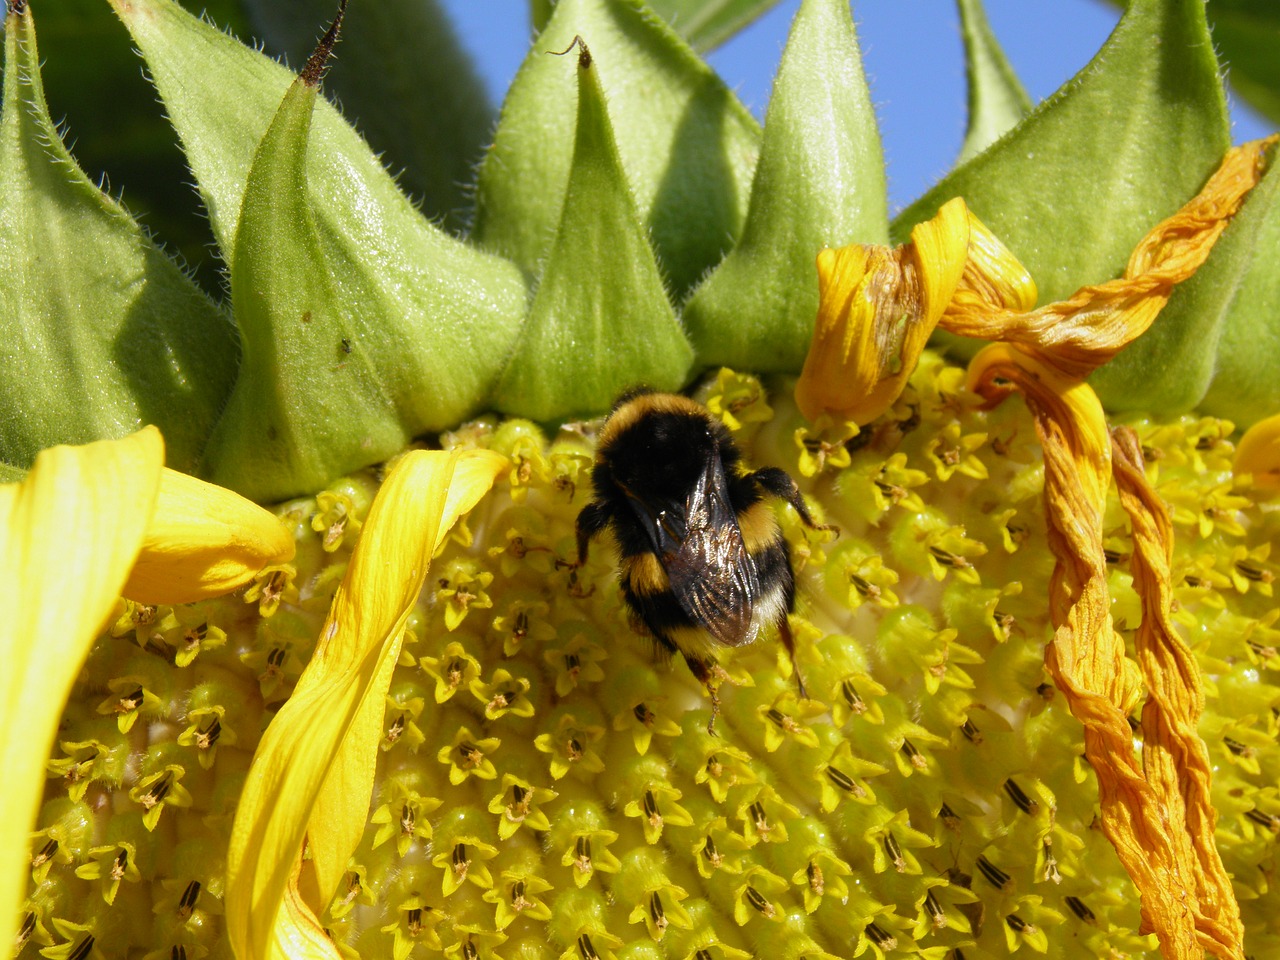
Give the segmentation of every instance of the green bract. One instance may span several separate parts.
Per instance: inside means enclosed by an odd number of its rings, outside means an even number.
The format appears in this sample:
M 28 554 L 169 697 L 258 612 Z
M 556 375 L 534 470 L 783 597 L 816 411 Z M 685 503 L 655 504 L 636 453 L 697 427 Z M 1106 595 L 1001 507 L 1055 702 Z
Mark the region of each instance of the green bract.
M 738 244 L 690 299 L 685 311 L 695 348 L 704 363 L 793 372 L 803 364 L 818 303 L 815 251 L 854 242 L 883 243 L 887 241 L 887 216 L 882 154 L 848 5 L 841 0 L 806 0 L 800 8 L 775 83 L 745 226 Z
M 816 302 L 814 256 L 824 246 L 887 240 L 882 155 L 849 10 L 843 0 L 804 0 L 777 77 L 765 132 L 698 55 L 773 4 L 769 1 L 571 0 L 530 5 L 541 32 L 511 88 L 476 179 L 473 210 L 459 186 L 478 157 L 492 112 L 437 3 L 390 2 L 354 10 L 331 86 L 401 178 L 400 183 L 322 95 L 293 90 L 291 72 L 167 0 L 110 0 L 142 55 L 191 168 L 227 273 L 235 337 L 222 312 L 75 168 L 42 106 L 33 44 L 7 43 L 3 185 L 0 321 L 6 340 L 0 458 L 21 469 L 46 444 L 118 435 L 146 420 L 164 428 L 173 462 L 264 500 L 311 489 L 487 407 L 548 422 L 602 412 L 621 389 L 641 381 L 674 390 L 711 365 L 795 373 L 804 358 Z M 1094 62 L 1032 113 L 975 0 L 959 3 L 969 65 L 971 118 L 960 165 L 895 221 L 896 238 L 958 194 L 1028 265 L 1044 302 L 1117 274 L 1137 238 L 1199 188 L 1229 142 L 1223 89 L 1200 0 L 1135 0 Z M 1270 177 L 1193 283 L 1177 294 L 1151 334 L 1094 379 L 1115 409 L 1207 407 L 1244 424 L 1277 407 L 1273 304 L 1276 236 Z M 329 14 L 327 0 L 290 5 L 224 0 L 213 15 L 255 27 L 296 61 Z M 1246 16 L 1267 36 L 1271 15 L 1245 0 L 1212 8 L 1229 49 L 1243 49 Z M 99 5 L 70 0 L 47 11 L 64 37 L 81 16 L 97 49 L 105 50 Z M 126 139 L 133 171 L 154 152 L 158 179 L 174 178 L 148 120 Z M 1256 100 L 1272 89 L 1264 59 L 1243 53 L 1241 76 Z M 168 207 L 148 216 L 166 240 L 193 249 Z M 578 35 L 592 51 L 589 71 L 558 56 Z M 168 202 L 147 183 L 142 202 Z
M 6 29 L 3 116 L 0 122 L 0 353 L 0 459 L 25 468 L 42 448 L 61 442 L 79 443 L 126 434 L 149 422 L 161 427 L 166 437 L 170 466 L 191 471 L 234 377 L 236 351 L 233 330 L 219 311 L 114 200 L 94 186 L 65 149 L 45 104 L 33 23 L 29 13 L 9 16 Z
M 579 89 L 575 145 L 560 219 L 521 337 L 498 386 L 494 401 L 500 410 L 548 421 L 596 413 L 630 382 L 644 382 L 661 389 L 678 389 L 684 382 L 694 356 L 663 289 L 661 272 L 640 222 L 615 144 L 595 64 L 586 44 L 576 39 Z
M 398 177 L 398 184 L 410 195 L 421 200 L 423 212 L 455 229 L 466 224 L 467 188 L 491 131 L 495 115 L 474 67 L 459 45 L 447 15 L 436 0 L 380 0 L 361 5 L 359 14 L 344 25 L 342 52 L 325 78 L 325 89 L 342 103 L 344 112 Z M 287 52 L 291 63 L 302 63 L 317 40 L 318 26 L 334 15 L 334 0 L 307 0 L 282 3 L 275 0 L 243 0 L 251 22 L 271 48 Z

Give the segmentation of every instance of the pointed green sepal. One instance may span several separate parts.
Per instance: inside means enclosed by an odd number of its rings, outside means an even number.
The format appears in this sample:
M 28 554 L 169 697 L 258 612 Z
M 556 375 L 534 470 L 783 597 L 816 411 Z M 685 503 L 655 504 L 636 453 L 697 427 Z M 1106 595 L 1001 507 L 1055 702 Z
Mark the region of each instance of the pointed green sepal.
M 707 51 L 723 43 L 776 5 L 779 0 L 649 0 L 651 6 L 670 23 L 698 51 Z
M 237 356 L 233 330 L 225 317 L 122 208 L 89 180 L 65 147 L 49 115 L 41 81 L 31 10 L 6 17 L 3 110 L 0 128 L 0 340 L 0 460 L 26 467 L 44 446 L 121 437 L 150 422 L 165 433 L 167 462 L 180 470 L 193 468 L 231 385 Z
M 1106 43 L 1085 68 L 990 149 L 953 171 L 892 223 L 896 242 L 906 241 L 913 225 L 931 217 L 944 202 L 958 195 L 1012 249 L 1036 280 L 1042 303 L 1066 298 L 1081 286 L 1118 276 L 1135 245 L 1149 229 L 1195 194 L 1222 158 L 1230 142 L 1227 107 L 1201 0 L 1133 0 Z M 947 336 L 944 342 L 957 353 L 969 357 L 979 344 Z
M 957 162 L 962 163 L 977 155 L 1015 126 L 1032 108 L 1032 103 L 990 28 L 981 0 L 957 0 L 965 51 L 968 92 L 968 113 L 966 133 Z
M 1219 0 L 1207 8 L 1215 44 L 1228 68 L 1231 86 L 1240 97 L 1269 119 L 1272 124 L 1280 124 L 1280 58 L 1276 55 L 1280 46 L 1280 6 L 1271 0 Z
M 313 118 L 321 101 L 313 61 L 287 93 L 256 154 L 248 176 L 231 265 L 231 294 L 244 352 L 239 378 L 208 448 L 203 470 L 215 481 L 263 502 L 318 490 L 335 477 L 393 455 L 423 431 L 442 429 L 474 411 L 487 393 L 514 338 L 524 293 L 513 266 L 495 276 L 511 282 L 487 287 L 484 274 L 462 261 L 456 274 L 437 261 L 407 263 L 355 244 L 311 190 L 312 146 L 318 135 Z M 490 266 L 481 254 L 465 251 L 481 267 Z
M 565 50 L 579 33 L 588 40 L 600 70 L 599 82 L 608 101 L 619 152 L 640 213 L 674 294 L 681 297 L 721 257 L 741 230 L 759 143 L 759 125 L 711 69 L 659 18 L 638 0 L 559 0 L 545 29 L 527 56 L 507 96 L 493 145 L 479 171 L 474 236 L 483 247 L 514 260 L 531 279 L 539 274 L 560 220 L 574 147 L 574 82 L 547 52 Z
M 641 383 L 669 391 L 684 386 L 694 355 L 667 298 L 661 276 L 625 177 L 593 57 L 579 41 L 576 143 L 558 229 L 520 339 L 495 393 L 495 404 L 501 411 L 546 421 L 604 412 L 622 389 Z
M 1245 427 L 1280 410 L 1280 327 L 1275 322 L 1280 286 L 1280 170 L 1273 147 L 1271 166 L 1214 246 L 1205 264 L 1188 280 L 1178 286 L 1153 326 L 1119 355 L 1126 363 L 1113 362 L 1098 369 L 1089 380 L 1113 409 L 1151 411 L 1173 414 L 1197 407 Z
M 340 54 L 325 78 L 325 90 L 342 104 L 344 111 L 390 168 L 400 171 L 399 183 L 406 192 L 421 199 L 424 214 L 460 228 L 470 200 L 466 190 L 493 129 L 494 113 L 474 64 L 459 42 L 451 22 L 438 0 L 382 0 L 359 4 L 345 21 Z M 293 62 L 301 62 L 315 43 L 319 25 L 332 15 L 335 0 L 244 0 L 248 14 L 270 49 L 286 52 Z
M 796 18 L 783 56 L 767 116 L 762 150 L 753 185 L 748 219 L 740 242 L 690 300 L 683 314 L 700 363 L 764 371 L 799 371 L 807 351 L 819 300 L 815 258 L 823 247 L 887 242 L 888 228 L 882 152 L 848 4 L 842 0 L 805 0 Z

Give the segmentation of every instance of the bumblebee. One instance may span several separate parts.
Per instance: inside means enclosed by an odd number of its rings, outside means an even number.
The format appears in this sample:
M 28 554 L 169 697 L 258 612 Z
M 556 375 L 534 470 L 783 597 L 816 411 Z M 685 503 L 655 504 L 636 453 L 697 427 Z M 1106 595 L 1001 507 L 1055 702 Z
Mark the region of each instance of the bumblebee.
M 641 388 L 622 395 L 601 429 L 592 477 L 594 499 L 578 515 L 576 527 L 579 566 L 586 561 L 591 540 L 607 529 L 613 534 L 619 556 L 619 578 L 633 628 L 671 653 L 679 652 L 712 699 L 711 731 L 719 710 L 717 646 L 739 647 L 753 642 L 767 623 L 775 624 L 795 667 L 795 647 L 787 616 L 794 607 L 795 583 L 787 544 L 767 500 L 774 496 L 792 504 L 804 523 L 813 529 L 830 529 L 814 522 L 792 477 L 777 467 L 748 472 L 727 428 L 694 400 Z M 796 669 L 801 695 L 805 691 Z

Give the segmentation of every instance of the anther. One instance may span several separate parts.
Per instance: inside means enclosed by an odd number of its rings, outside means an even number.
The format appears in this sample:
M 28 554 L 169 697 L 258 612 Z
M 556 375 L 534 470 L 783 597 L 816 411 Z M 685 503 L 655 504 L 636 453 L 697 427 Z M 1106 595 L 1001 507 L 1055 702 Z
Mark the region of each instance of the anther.
M 580 834 L 575 840 L 575 854 L 574 865 L 576 869 L 583 873 L 590 873 L 592 869 L 591 854 L 591 845 L 590 838 Z
M 652 825 L 659 825 L 662 823 L 662 818 L 657 805 L 656 799 L 651 790 L 646 790 L 644 794 L 642 803 L 644 813 Z
M 904 738 L 901 751 L 906 756 L 913 767 L 922 770 L 927 768 L 928 762 L 924 755 L 918 750 L 910 740 Z
M 1010 876 L 990 862 L 984 855 L 977 857 L 976 865 L 978 869 L 989 882 L 998 889 L 1005 890 L 1010 881 Z
M 855 715 L 860 715 L 866 711 L 866 704 L 850 680 L 847 679 L 841 682 L 841 693 L 846 703 Z
M 182 919 L 188 919 L 194 911 L 201 892 L 201 885 L 199 881 L 192 880 L 185 887 L 178 903 L 177 916 Z
M 1032 928 L 1032 925 L 1023 920 L 1015 914 L 1010 914 L 1005 917 L 1005 922 L 1014 932 L 1019 933 Z
M 857 798 L 865 797 L 865 790 L 852 778 L 834 766 L 828 766 L 825 771 L 830 782 L 839 789 Z
M 888 832 L 882 842 L 887 855 L 894 866 L 897 872 L 902 873 L 906 872 L 906 863 L 899 844 L 893 834 Z
M 824 876 L 820 866 L 815 861 L 810 860 L 806 867 L 806 879 L 811 890 L 820 897 L 823 893 L 825 888 Z
M 660 940 L 669 923 L 665 915 L 665 911 L 663 907 L 659 891 L 654 891 L 650 893 L 649 906 L 650 916 L 657 931 L 657 935 Z
M 776 908 L 758 891 L 752 886 L 748 885 L 744 893 L 747 902 L 755 909 L 767 918 L 772 918 L 776 912 Z
M 584 933 L 577 938 L 576 944 L 580 957 L 584 960 L 599 960 L 599 957 L 595 950 L 591 940 L 588 934 Z
M 897 939 L 882 929 L 876 923 L 872 922 L 865 927 L 865 932 L 870 939 L 882 950 L 886 951 L 895 949 L 897 945 Z
M 59 847 L 59 842 L 54 839 L 49 839 L 42 845 L 41 849 L 34 854 L 31 860 L 31 867 L 38 867 L 49 861 L 56 854 Z
M 935 928 L 944 928 L 947 924 L 947 918 L 943 910 L 932 889 L 927 891 L 924 903 L 925 908 L 932 920 Z
M 416 814 L 411 804 L 406 801 L 402 806 L 400 821 L 401 834 L 410 835 L 414 832 L 416 821 Z
M 770 824 L 765 810 L 761 802 L 755 800 L 749 808 L 749 812 L 752 818 L 754 827 L 758 833 L 767 836 L 772 828 Z
M 215 714 L 210 720 L 207 726 L 202 729 L 198 728 L 195 737 L 195 742 L 198 749 L 203 750 L 212 749 L 218 742 L 221 732 L 221 724 L 219 719 Z
M 1079 898 L 1075 896 L 1066 896 L 1065 901 L 1070 910 L 1082 921 L 1092 924 L 1096 923 L 1096 917 L 1092 910 Z
M 1039 811 L 1039 803 L 1028 795 L 1022 789 L 1012 778 L 1007 778 L 1003 785 L 1004 790 L 1017 807 L 1025 813 L 1033 816 Z

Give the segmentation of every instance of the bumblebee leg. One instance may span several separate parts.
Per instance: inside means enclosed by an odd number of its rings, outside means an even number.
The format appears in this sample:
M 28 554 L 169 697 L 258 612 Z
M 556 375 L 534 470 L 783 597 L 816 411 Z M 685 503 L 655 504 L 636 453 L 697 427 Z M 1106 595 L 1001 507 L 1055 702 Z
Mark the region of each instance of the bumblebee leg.
M 786 501 L 793 507 L 807 526 L 817 530 L 835 530 L 835 526 L 817 523 L 810 514 L 799 489 L 790 475 L 784 470 L 774 467 L 766 467 L 753 472 L 747 477 L 766 492 Z
M 808 700 L 808 696 L 796 656 L 795 639 L 790 627 L 787 613 L 783 611 L 779 616 L 778 623 L 779 634 L 783 645 L 789 655 L 800 698 Z
M 707 728 L 709 735 L 716 736 L 715 725 L 721 707 L 721 703 L 718 693 L 718 684 L 713 680 L 714 675 L 711 664 L 707 661 L 700 659 L 682 651 L 685 660 L 695 678 L 704 686 L 711 702 L 711 715 Z
M 611 520 L 609 508 L 603 502 L 595 501 L 584 507 L 577 517 L 576 526 L 577 546 L 578 554 L 576 566 L 581 566 L 586 562 L 590 540 L 608 526 Z

